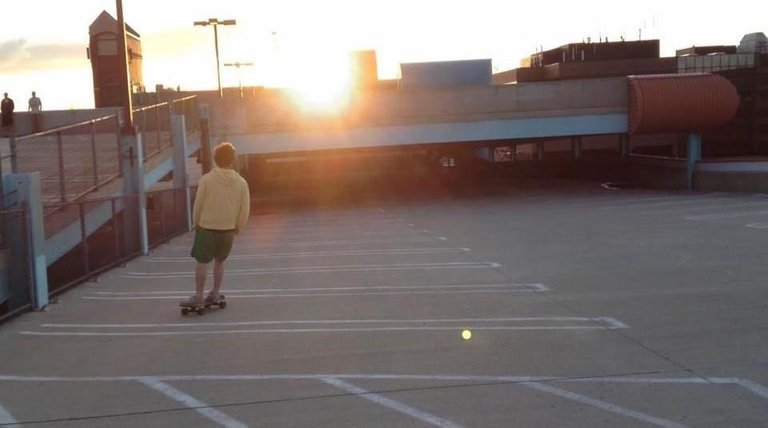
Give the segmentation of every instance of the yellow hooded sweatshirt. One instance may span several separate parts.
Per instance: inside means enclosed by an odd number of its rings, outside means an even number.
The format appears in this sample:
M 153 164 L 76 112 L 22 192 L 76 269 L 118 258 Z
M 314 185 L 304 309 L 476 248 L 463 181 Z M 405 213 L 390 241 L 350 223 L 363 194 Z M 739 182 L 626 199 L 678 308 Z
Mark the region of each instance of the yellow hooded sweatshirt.
M 248 218 L 250 210 L 250 198 L 248 184 L 235 170 L 215 167 L 211 171 L 202 176 L 199 181 L 193 211 L 193 224 L 195 228 L 201 228 L 213 230 L 235 230 L 239 232 L 245 224 Z

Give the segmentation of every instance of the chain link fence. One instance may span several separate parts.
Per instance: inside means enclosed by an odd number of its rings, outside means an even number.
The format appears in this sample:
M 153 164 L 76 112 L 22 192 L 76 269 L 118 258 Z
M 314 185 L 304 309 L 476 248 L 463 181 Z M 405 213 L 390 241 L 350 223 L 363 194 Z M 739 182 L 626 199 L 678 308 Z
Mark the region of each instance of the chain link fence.
M 74 285 L 97 275 L 105 270 L 120 264 L 140 254 L 141 250 L 137 220 L 139 206 L 137 196 L 127 196 L 66 203 L 47 207 L 58 211 L 69 213 L 74 220 L 66 229 L 66 235 L 77 235 L 81 239 L 71 248 L 58 248 L 64 255 L 48 266 L 48 276 L 49 294 L 54 295 L 63 291 Z M 49 233 L 51 217 L 45 217 L 44 224 L 47 236 Z
M 187 232 L 187 219 L 186 190 L 182 189 L 168 189 L 159 191 L 151 192 L 147 193 L 147 209 L 148 243 L 151 249 L 169 240 L 174 237 Z
M 0 322 L 32 307 L 32 282 L 30 266 L 29 240 L 27 210 L 19 207 L 8 209 L 0 210 Z
M 194 132 L 199 122 L 196 97 L 192 96 L 134 109 L 133 123 L 137 126 L 142 136 L 142 146 L 145 162 L 172 146 L 171 133 L 171 115 L 184 115 L 188 132 Z
M 11 137 L 10 142 L 11 161 L 13 173 L 40 171 L 43 203 L 62 203 L 76 200 L 110 182 L 120 175 L 120 144 L 119 117 L 115 114 L 91 120 L 48 130 L 44 132 L 17 137 Z
M 140 206 L 137 195 L 114 197 L 95 197 L 92 192 L 110 184 L 122 175 L 121 148 L 121 123 L 117 113 L 20 137 L 12 136 L 0 150 L 0 173 L 40 172 L 46 254 L 51 250 L 54 254 L 47 268 L 49 295 L 54 296 L 140 254 L 142 246 L 138 219 Z M 0 322 L 32 306 L 32 277 L 27 212 L 18 207 L 9 207 L 6 201 L 14 198 L 4 193 L 0 184 L 0 210 L 0 244 Z M 142 136 L 145 159 L 164 159 L 172 153 L 171 116 L 184 115 L 188 134 L 199 132 L 197 99 L 193 96 L 135 109 L 134 122 Z M 147 215 L 149 247 L 155 247 L 187 231 L 186 190 L 171 189 L 147 193 Z M 105 193 L 122 192 L 122 185 Z

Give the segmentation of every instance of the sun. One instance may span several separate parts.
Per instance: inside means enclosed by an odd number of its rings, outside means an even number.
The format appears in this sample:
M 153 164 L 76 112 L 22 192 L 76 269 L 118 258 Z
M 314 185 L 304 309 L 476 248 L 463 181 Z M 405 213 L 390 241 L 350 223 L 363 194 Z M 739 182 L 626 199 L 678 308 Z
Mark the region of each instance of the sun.
M 342 109 L 346 104 L 349 98 L 350 90 L 350 81 L 348 76 L 338 74 L 324 73 L 321 75 L 317 75 L 301 79 L 289 85 L 289 89 L 293 95 L 295 100 L 306 109 L 316 111 L 336 111 Z
M 332 112 L 341 110 L 347 104 L 351 91 L 352 72 L 348 55 L 316 54 L 306 54 L 284 66 L 280 76 L 281 86 L 289 90 L 295 101 L 306 110 L 320 112 Z

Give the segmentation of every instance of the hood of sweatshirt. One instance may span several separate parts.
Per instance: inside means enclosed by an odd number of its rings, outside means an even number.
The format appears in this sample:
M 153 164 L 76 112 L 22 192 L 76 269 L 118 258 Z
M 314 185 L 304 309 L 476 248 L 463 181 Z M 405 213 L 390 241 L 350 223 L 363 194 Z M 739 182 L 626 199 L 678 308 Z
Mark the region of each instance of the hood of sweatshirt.
M 235 170 L 215 167 L 211 171 L 211 176 L 212 180 L 222 185 L 227 186 L 234 186 L 239 182 L 240 178 L 239 174 Z

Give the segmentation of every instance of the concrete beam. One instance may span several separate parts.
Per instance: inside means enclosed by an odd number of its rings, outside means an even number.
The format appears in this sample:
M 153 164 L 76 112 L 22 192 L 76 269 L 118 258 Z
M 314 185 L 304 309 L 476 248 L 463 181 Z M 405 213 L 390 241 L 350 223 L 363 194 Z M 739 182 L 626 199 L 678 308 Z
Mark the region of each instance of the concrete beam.
M 229 136 L 229 141 L 233 143 L 240 154 L 262 154 L 352 148 L 386 147 L 406 145 L 506 140 L 551 137 L 564 137 L 584 135 L 619 134 L 627 132 L 627 116 L 624 112 L 611 114 L 593 114 L 570 116 L 517 118 L 448 123 L 438 123 L 306 131 L 244 134 Z

